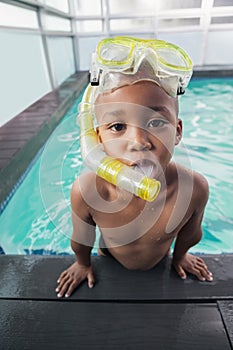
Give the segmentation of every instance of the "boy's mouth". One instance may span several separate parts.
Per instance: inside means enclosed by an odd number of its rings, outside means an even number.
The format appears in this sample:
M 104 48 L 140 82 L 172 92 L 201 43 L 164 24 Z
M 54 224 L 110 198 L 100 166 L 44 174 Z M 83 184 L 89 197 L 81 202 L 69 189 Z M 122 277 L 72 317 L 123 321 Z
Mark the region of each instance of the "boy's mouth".
M 157 171 L 156 172 L 156 167 L 155 163 L 152 162 L 148 160 L 142 160 L 137 162 L 133 164 L 132 165 L 133 169 L 141 173 L 147 177 L 155 178 Z

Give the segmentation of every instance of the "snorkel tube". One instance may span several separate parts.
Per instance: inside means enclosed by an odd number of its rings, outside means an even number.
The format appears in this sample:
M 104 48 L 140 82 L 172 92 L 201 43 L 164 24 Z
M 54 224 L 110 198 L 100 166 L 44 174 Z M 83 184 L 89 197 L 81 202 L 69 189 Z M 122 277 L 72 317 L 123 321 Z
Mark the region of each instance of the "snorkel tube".
M 81 146 L 81 152 L 83 160 L 87 167 L 99 176 L 108 182 L 129 192 L 149 202 L 153 201 L 157 196 L 160 190 L 160 182 L 152 178 L 150 178 L 126 165 L 118 160 L 108 156 L 102 151 L 94 126 L 94 117 L 91 106 L 91 98 L 93 91 L 93 87 L 89 84 L 84 93 L 79 109 L 79 120 L 81 132 L 80 140 Z

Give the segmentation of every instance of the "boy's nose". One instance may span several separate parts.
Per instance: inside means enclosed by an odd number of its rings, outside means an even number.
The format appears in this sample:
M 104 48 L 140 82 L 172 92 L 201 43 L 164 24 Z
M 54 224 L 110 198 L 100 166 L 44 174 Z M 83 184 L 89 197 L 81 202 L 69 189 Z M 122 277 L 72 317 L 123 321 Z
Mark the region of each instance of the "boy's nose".
M 128 146 L 129 150 L 134 151 L 150 150 L 152 147 L 152 145 L 148 138 L 148 132 L 138 127 L 130 127 L 130 128 L 129 132 L 127 136 L 129 141 L 128 144 Z

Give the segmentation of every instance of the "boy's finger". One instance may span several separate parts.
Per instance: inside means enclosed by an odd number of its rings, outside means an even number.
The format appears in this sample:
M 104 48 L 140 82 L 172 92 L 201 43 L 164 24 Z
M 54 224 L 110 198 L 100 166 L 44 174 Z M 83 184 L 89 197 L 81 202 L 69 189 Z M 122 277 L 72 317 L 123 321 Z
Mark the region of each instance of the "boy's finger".
M 198 263 L 206 267 L 207 267 L 203 259 L 202 259 L 198 257 L 197 258 L 196 260 L 197 262 Z
M 66 298 L 70 297 L 73 292 L 78 285 L 76 281 L 76 283 L 74 282 L 72 283 L 71 283 L 65 295 Z
M 65 297 L 68 298 L 78 286 L 82 283 L 84 279 L 83 278 L 80 278 L 76 279 L 77 280 L 71 282 L 69 286 L 68 285 L 67 290 L 65 294 Z
M 198 266 L 198 271 L 199 269 L 201 276 L 202 274 L 202 278 L 198 278 L 201 279 L 203 280 L 203 278 L 209 280 L 207 281 L 211 281 L 213 280 L 212 273 L 209 271 L 208 270 L 206 265 L 204 263 L 204 266 L 201 266 L 201 264 L 199 268 Z
M 69 287 L 70 283 L 71 285 L 71 280 L 69 279 L 60 287 L 59 285 L 58 289 L 59 291 L 57 295 L 60 299 L 61 296 L 62 298 L 63 296 L 66 292 Z
M 205 268 L 203 267 L 198 267 L 194 270 L 198 271 L 196 273 L 197 277 L 200 277 L 199 280 L 202 276 L 202 278 L 206 278 L 208 274 Z
M 64 285 L 60 288 L 57 288 L 56 291 L 58 291 L 57 296 L 59 298 L 63 297 L 64 294 L 66 290 L 66 285 Z
M 87 277 L 88 277 L 88 284 L 89 288 L 93 288 L 94 286 L 94 281 L 95 283 L 94 278 L 94 277 L 92 273 L 89 273 Z
M 205 273 L 212 275 L 213 274 L 209 271 L 207 266 L 203 260 L 201 261 L 197 261 L 197 267 L 202 269 L 206 272 Z
M 213 282 L 213 277 L 214 276 L 210 275 L 209 276 L 208 275 L 206 279 L 211 282 L 212 280 Z
M 175 268 L 178 274 L 182 279 L 186 279 L 187 276 L 185 272 L 181 266 L 175 266 Z
M 213 279 L 213 274 L 209 271 L 207 271 L 209 270 L 205 271 L 205 276 L 208 281 L 212 281 Z
M 60 275 L 57 280 L 57 283 L 60 283 L 61 279 L 63 279 L 63 277 L 65 277 L 67 273 L 66 269 L 65 271 L 63 271 Z
M 196 268 L 195 268 L 191 271 L 189 272 L 193 274 L 201 281 L 205 281 L 206 279 L 205 274 L 203 274 L 203 270 Z
M 68 281 L 70 277 L 67 275 L 61 279 L 60 280 L 58 285 L 56 289 L 57 290 L 58 288 L 58 290 L 62 289 L 63 285 Z

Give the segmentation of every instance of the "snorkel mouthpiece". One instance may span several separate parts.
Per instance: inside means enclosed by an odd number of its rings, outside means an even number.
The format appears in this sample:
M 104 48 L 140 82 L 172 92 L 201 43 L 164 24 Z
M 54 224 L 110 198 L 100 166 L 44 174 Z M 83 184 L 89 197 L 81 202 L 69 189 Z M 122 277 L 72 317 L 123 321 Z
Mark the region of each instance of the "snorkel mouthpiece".
M 132 169 L 116 159 L 107 156 L 103 158 L 97 170 L 97 175 L 116 186 L 126 190 L 145 200 L 150 202 L 154 200 L 157 196 L 159 192 L 160 188 L 160 182 L 154 179 L 146 177 L 138 172 Z
M 149 202 L 153 201 L 157 196 L 160 190 L 160 182 L 152 178 L 147 177 L 143 174 L 126 165 L 118 160 L 108 156 L 101 149 L 94 127 L 93 117 L 91 109 L 91 99 L 93 87 L 89 84 L 84 93 L 82 101 L 79 108 L 79 118 L 81 133 L 80 139 L 81 147 L 81 152 L 84 163 L 94 172 L 99 176 L 110 183 L 127 191 Z

